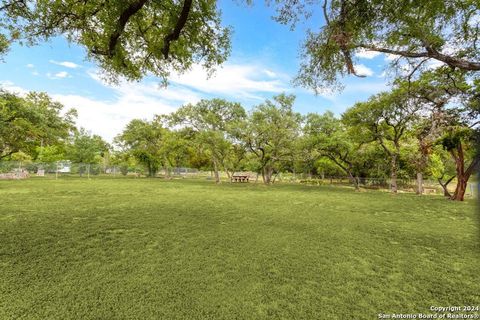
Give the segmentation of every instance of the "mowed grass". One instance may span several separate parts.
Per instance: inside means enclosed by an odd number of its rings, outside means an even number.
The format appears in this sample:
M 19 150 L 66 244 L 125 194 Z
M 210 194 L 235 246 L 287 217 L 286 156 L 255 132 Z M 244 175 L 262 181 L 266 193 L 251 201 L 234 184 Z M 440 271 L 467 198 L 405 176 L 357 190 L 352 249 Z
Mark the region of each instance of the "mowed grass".
M 378 313 L 429 313 L 429 306 L 480 305 L 480 243 L 479 221 L 475 202 L 454 203 L 437 196 L 393 195 L 378 191 L 358 192 L 338 187 L 313 187 L 294 185 L 223 184 L 218 186 L 209 181 L 188 180 L 166 181 L 159 179 L 73 179 L 51 180 L 32 179 L 24 181 L 0 181 L 0 319 L 378 319 Z

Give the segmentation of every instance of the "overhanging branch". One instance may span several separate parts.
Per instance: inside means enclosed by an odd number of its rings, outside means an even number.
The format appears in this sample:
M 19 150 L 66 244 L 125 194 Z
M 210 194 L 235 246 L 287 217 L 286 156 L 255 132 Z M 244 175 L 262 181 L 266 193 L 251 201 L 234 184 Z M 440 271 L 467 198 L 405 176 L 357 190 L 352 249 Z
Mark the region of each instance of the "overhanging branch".
M 181 13 L 172 32 L 167 35 L 164 40 L 164 45 L 162 49 L 162 55 L 163 53 L 165 59 L 168 59 L 169 52 L 170 50 L 170 46 L 171 42 L 177 40 L 180 36 L 180 34 L 186 23 L 188 18 L 189 13 L 191 9 L 192 4 L 192 0 L 185 0 L 182 9 Z
M 125 9 L 121 14 L 118 20 L 117 25 L 114 31 L 111 35 L 109 41 L 108 50 L 108 54 L 111 58 L 114 55 L 116 46 L 120 37 L 124 30 L 126 25 L 130 18 L 140 10 L 145 4 L 149 0 L 138 0 L 128 5 Z
M 117 26 L 109 38 L 108 46 L 107 50 L 102 49 L 95 47 L 91 49 L 91 53 L 107 56 L 111 59 L 115 54 L 115 50 L 118 43 L 120 37 L 124 30 L 126 25 L 131 17 L 135 14 L 145 5 L 148 0 L 137 0 L 126 7 L 122 12 L 117 22 Z
M 480 62 L 477 62 L 465 60 L 443 54 L 429 47 L 427 47 L 425 52 L 414 52 L 401 50 L 397 50 L 380 47 L 375 46 L 366 44 L 358 44 L 356 47 L 378 52 L 387 53 L 409 58 L 432 58 L 445 63 L 450 66 L 458 68 L 464 70 L 476 71 L 480 71 Z

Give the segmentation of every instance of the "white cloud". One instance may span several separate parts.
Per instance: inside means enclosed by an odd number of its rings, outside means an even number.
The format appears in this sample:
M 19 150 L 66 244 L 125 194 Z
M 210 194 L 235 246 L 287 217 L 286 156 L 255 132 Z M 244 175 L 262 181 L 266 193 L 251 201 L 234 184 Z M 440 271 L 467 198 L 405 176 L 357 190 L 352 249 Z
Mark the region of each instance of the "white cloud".
M 354 67 L 355 70 L 358 75 L 367 76 L 371 76 L 374 74 L 373 70 L 372 70 L 366 66 L 362 64 L 358 64 L 354 65 Z
M 104 85 L 113 91 L 113 100 L 105 100 L 74 94 L 60 94 L 52 92 L 47 92 L 51 97 L 65 106 L 65 111 L 71 108 L 75 108 L 78 111 L 77 126 L 85 128 L 93 133 L 98 134 L 108 141 L 112 141 L 115 136 L 120 133 L 128 123 L 133 119 L 152 119 L 154 115 L 170 113 L 183 104 L 188 103 L 194 103 L 200 100 L 199 96 L 187 89 L 171 87 L 167 88 L 161 88 L 157 85 L 153 83 L 133 83 L 121 82 L 118 86 L 110 85 L 100 82 L 99 85 Z M 0 88 L 25 96 L 30 91 L 16 85 L 10 81 L 4 81 L 0 83 Z M 100 81 L 96 75 L 91 74 L 95 80 Z
M 112 141 L 115 136 L 120 133 L 131 120 L 136 118 L 147 119 L 152 119 L 154 114 L 164 114 L 174 111 L 173 107 L 163 102 L 156 99 L 138 94 L 125 93 L 120 96 L 114 101 L 104 101 L 77 95 L 67 95 L 55 94 L 51 96 L 68 108 L 74 108 L 78 111 L 77 126 L 85 128 L 96 134 L 98 134 L 108 141 Z
M 1 89 L 14 93 L 18 94 L 21 96 L 25 96 L 29 91 L 24 89 L 24 88 L 17 86 L 12 82 L 10 81 L 0 81 L 0 89 Z
M 263 70 L 263 71 L 268 77 L 273 78 L 277 76 L 278 75 L 274 72 L 270 70 L 266 69 Z
M 332 105 L 328 108 L 338 114 L 343 112 L 354 105 L 355 102 L 365 101 L 371 96 L 380 92 L 388 90 L 389 88 L 388 84 L 385 81 L 377 80 L 368 81 L 364 79 L 355 78 L 351 78 L 348 84 L 346 84 L 345 89 L 340 93 L 334 97 L 330 98 L 331 104 Z
M 166 88 L 160 86 L 159 82 L 146 80 L 139 83 L 121 80 L 116 85 L 105 82 L 101 78 L 100 73 L 94 70 L 88 70 L 87 75 L 95 81 L 90 86 L 102 86 L 110 92 L 107 100 L 75 93 L 71 94 L 60 94 L 56 92 L 48 92 L 49 95 L 66 106 L 66 109 L 75 108 L 78 112 L 77 126 L 85 128 L 109 141 L 119 134 L 130 121 L 137 118 L 152 119 L 154 115 L 169 113 L 175 110 L 183 104 L 197 102 L 202 98 L 208 98 L 212 95 L 224 95 L 230 99 L 264 99 L 256 95 L 263 93 L 269 93 L 274 94 L 288 89 L 286 77 L 270 70 L 252 65 L 227 65 L 215 73 L 212 78 L 207 78 L 206 72 L 198 66 L 194 66 L 190 73 L 172 76 L 170 85 Z M 9 82 L 1 85 L 10 90 L 20 92 L 28 92 L 13 83 Z M 64 78 L 71 76 L 65 71 L 54 74 L 48 73 L 48 77 L 54 79 Z
M 277 93 L 288 90 L 288 86 L 278 77 L 275 79 L 261 79 L 265 77 L 266 71 L 270 72 L 269 78 L 276 75 L 274 72 L 259 68 L 254 65 L 230 64 L 226 64 L 220 68 L 209 78 L 207 73 L 201 66 L 197 65 L 193 66 L 192 70 L 182 75 L 177 74 L 173 74 L 170 80 L 172 83 L 182 85 L 205 93 L 214 94 L 220 94 L 237 97 L 259 99 L 264 99 L 257 96 L 260 93 Z
M 133 119 L 138 118 L 152 119 L 155 114 L 170 113 L 182 105 L 188 103 L 196 103 L 207 94 L 221 94 L 238 99 L 239 97 L 259 99 L 264 99 L 255 95 L 260 92 L 275 93 L 287 90 L 286 86 L 279 78 L 282 77 L 273 71 L 264 69 L 249 65 L 226 65 L 215 73 L 212 77 L 208 78 L 206 71 L 199 66 L 194 66 L 191 71 L 181 75 L 176 74 L 171 77 L 169 86 L 164 88 L 157 82 L 145 80 L 139 83 L 120 80 L 118 84 L 112 84 L 104 81 L 97 70 L 90 70 L 86 73 L 99 84 L 113 91 L 115 97 L 115 101 L 101 101 L 76 95 L 54 95 L 55 98 L 67 106 L 76 108 L 79 114 L 78 125 L 97 133 L 109 140 L 122 131 L 126 124 Z M 262 80 L 266 76 L 277 79 Z
M 56 73 L 54 76 L 58 78 L 65 78 L 69 76 L 68 72 L 64 71 L 63 71 Z
M 389 62 L 393 61 L 401 56 L 398 55 L 392 54 L 385 54 L 385 61 Z
M 368 59 L 372 59 L 381 54 L 380 52 L 367 50 L 363 49 L 359 49 L 355 54 L 356 57 L 361 58 Z
M 347 85 L 346 86 L 344 91 L 343 92 L 347 94 L 352 94 L 364 93 L 370 95 L 375 94 L 381 91 L 387 90 L 389 87 L 387 83 L 383 81 L 372 82 L 368 81 L 358 81 L 355 83 L 351 83 Z
M 102 100 L 75 94 L 50 94 L 53 98 L 69 108 L 74 108 L 78 111 L 77 126 L 85 128 L 96 134 L 100 135 L 108 141 L 112 141 L 115 136 L 119 134 L 130 121 L 134 119 L 152 119 L 154 115 L 170 113 L 180 106 L 186 103 L 194 103 L 200 100 L 200 96 L 188 89 L 171 86 L 164 88 L 153 82 L 134 83 L 121 80 L 118 85 L 109 84 L 102 80 L 98 73 L 92 70 L 86 73 L 99 84 L 113 91 L 114 100 Z
M 50 63 L 58 65 L 69 68 L 74 69 L 81 67 L 81 66 L 77 64 L 72 62 L 66 61 L 61 62 L 53 60 L 49 60 Z
M 71 77 L 68 72 L 64 71 L 62 71 L 54 74 L 48 73 L 47 72 L 46 76 L 51 79 L 61 79 L 69 77 Z
M 433 59 L 430 59 L 426 64 L 426 68 L 429 69 L 435 69 L 444 65 L 445 65 L 445 63 L 441 61 Z
M 323 88 L 316 94 L 319 96 L 333 103 L 333 110 L 345 110 L 345 108 L 354 105 L 350 97 L 354 97 L 354 101 L 359 101 L 368 99 L 369 96 L 389 89 L 389 87 L 385 79 L 381 79 L 369 78 L 373 80 L 350 77 L 344 85 L 343 90 L 338 91 L 334 89 Z M 314 94 L 313 90 L 299 89 L 306 93 Z
M 474 26 L 476 26 L 479 22 L 480 24 L 480 13 L 476 12 L 478 13 L 475 14 L 470 18 L 469 25 Z
M 35 76 L 38 76 L 39 74 L 37 70 L 35 68 L 34 64 L 29 63 L 29 64 L 26 65 L 27 68 L 31 70 L 31 74 Z
M 136 82 L 129 82 L 125 80 L 120 80 L 118 84 L 112 84 L 104 81 L 96 70 L 90 70 L 86 73 L 93 79 L 103 86 L 113 90 L 116 96 L 122 97 L 127 95 L 131 97 L 136 96 L 140 96 L 149 97 L 153 99 L 165 101 L 176 102 L 181 104 L 188 103 L 194 103 L 200 100 L 200 96 L 189 89 L 171 85 L 166 88 L 153 81 L 144 81 L 140 83 Z

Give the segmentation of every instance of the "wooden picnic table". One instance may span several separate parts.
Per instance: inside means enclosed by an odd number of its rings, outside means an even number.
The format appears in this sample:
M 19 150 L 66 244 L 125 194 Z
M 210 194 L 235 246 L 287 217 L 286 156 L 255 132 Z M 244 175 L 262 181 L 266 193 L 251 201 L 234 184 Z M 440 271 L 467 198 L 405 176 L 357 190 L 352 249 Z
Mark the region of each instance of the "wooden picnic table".
M 249 182 L 249 176 L 247 175 L 232 175 L 231 180 L 233 182 Z

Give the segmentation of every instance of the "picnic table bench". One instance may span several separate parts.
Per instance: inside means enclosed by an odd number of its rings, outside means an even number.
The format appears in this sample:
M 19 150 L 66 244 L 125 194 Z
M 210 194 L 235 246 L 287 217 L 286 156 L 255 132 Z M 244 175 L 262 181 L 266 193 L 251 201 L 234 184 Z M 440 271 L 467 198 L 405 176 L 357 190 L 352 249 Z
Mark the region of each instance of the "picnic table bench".
M 423 188 L 423 190 L 425 193 L 426 194 L 436 193 L 437 191 L 436 189 L 432 188 Z
M 232 175 L 231 180 L 233 182 L 249 182 L 249 175 Z

